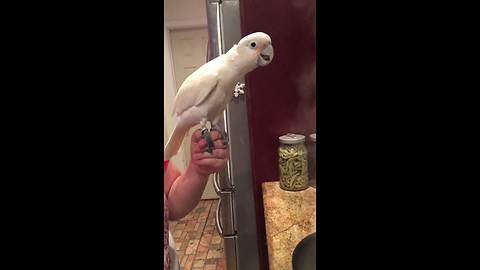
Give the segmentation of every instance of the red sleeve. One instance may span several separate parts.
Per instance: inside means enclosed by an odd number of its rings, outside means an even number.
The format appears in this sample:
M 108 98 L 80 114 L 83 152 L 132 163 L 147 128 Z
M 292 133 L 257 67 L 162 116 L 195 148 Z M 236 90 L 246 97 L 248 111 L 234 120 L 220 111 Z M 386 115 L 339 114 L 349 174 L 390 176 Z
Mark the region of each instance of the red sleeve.
M 168 164 L 169 160 L 164 160 L 164 170 L 165 170 Z
M 164 172 L 168 164 L 169 160 L 164 160 Z M 165 148 L 164 149 L 165 151 Z

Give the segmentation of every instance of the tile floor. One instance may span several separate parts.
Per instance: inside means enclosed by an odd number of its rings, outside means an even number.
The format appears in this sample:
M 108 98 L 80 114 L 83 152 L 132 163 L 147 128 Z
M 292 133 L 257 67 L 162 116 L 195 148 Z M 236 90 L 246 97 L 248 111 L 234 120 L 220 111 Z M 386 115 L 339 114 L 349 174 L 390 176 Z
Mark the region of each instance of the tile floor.
M 169 225 L 172 234 L 176 245 L 177 253 L 180 263 L 181 270 L 226 270 L 226 264 L 223 251 L 223 240 L 219 235 L 215 227 L 215 210 L 219 200 L 201 200 L 195 208 L 187 216 L 180 220 L 176 221 L 171 221 Z

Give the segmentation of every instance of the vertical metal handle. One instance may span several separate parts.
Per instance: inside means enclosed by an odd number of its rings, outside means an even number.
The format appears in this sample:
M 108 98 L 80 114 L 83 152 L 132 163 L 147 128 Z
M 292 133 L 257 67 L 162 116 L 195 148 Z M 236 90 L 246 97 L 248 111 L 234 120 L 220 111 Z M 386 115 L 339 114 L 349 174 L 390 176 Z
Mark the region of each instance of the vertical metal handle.
M 221 200 L 221 196 L 220 198 L 216 208 L 215 215 L 215 225 L 220 237 L 225 238 L 225 236 L 223 232 L 223 227 L 221 226 L 220 219 L 220 214 Z
M 220 196 L 221 190 L 220 191 L 219 180 L 219 172 L 216 172 L 213 176 L 213 180 L 212 182 L 214 190 L 216 193 L 216 194 Z
M 222 0 L 207 0 L 207 21 L 210 26 L 209 29 L 209 37 L 207 58 L 207 62 L 224 53 L 223 28 L 223 23 Z M 226 194 L 221 190 L 219 171 L 213 175 L 213 186 L 215 191 L 219 196 L 219 200 L 215 214 L 215 224 L 220 237 L 225 238 L 224 231 L 220 219 L 220 211 L 222 203 L 222 194 Z M 231 186 L 227 188 L 233 187 L 231 176 L 230 164 L 227 160 L 226 169 L 227 170 L 226 177 L 226 182 Z M 226 121 L 227 117 L 226 114 L 227 108 L 223 113 L 224 130 L 229 135 Z
M 215 226 L 220 236 L 220 237 L 224 238 L 223 229 L 220 222 L 220 208 L 222 203 L 221 190 L 218 182 L 219 180 L 219 174 L 217 171 L 213 176 L 213 187 L 217 195 L 219 195 L 219 200 L 216 208 L 215 215 Z

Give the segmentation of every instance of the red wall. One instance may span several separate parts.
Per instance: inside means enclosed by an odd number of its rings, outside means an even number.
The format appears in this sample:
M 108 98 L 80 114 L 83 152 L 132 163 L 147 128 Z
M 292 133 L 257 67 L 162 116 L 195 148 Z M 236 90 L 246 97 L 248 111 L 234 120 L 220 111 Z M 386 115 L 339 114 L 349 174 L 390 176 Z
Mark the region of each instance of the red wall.
M 249 121 L 249 125 L 256 210 L 258 228 L 261 269 L 268 269 L 268 263 L 261 183 L 271 181 L 278 181 L 278 164 L 277 159 L 278 137 L 287 133 L 308 134 L 316 132 L 316 0 L 240 0 L 240 12 L 242 24 L 242 36 L 260 31 L 270 34 L 274 51 L 274 58 L 271 64 L 265 67 L 261 67 L 250 73 L 245 77 L 247 106 Z

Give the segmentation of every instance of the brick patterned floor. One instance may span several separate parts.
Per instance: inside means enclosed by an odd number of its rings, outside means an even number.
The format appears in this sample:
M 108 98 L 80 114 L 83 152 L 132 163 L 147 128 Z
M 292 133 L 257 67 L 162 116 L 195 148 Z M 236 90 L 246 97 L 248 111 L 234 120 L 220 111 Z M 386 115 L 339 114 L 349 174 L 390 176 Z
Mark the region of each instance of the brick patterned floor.
M 218 203 L 218 199 L 214 200 L 201 200 L 195 208 L 187 216 L 180 220 L 170 222 L 169 227 L 174 239 L 180 264 L 181 270 L 226 270 L 226 265 L 223 246 L 223 240 L 219 235 L 215 227 L 215 211 Z

